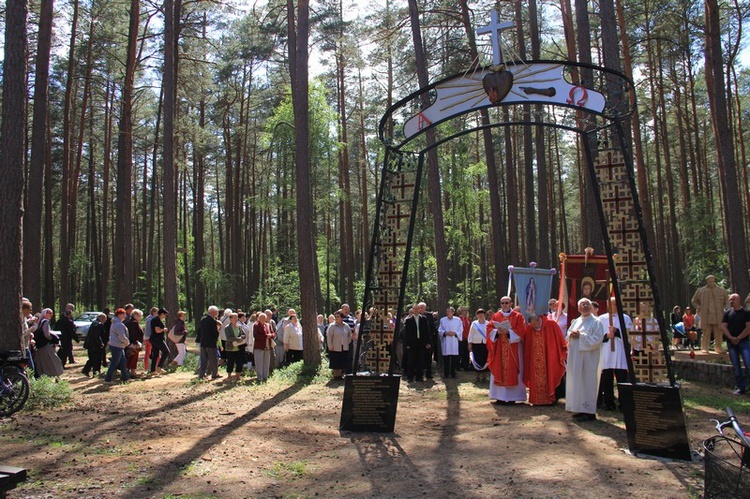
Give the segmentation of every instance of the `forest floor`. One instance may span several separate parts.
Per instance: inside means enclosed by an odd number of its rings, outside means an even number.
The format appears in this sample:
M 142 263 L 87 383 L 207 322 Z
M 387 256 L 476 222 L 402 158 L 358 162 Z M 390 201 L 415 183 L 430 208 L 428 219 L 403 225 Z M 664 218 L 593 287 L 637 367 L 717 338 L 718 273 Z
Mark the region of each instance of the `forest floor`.
M 474 373 L 460 373 L 457 379 L 401 384 L 395 434 L 360 434 L 338 431 L 344 383 L 326 378 L 295 378 L 293 368 L 277 371 L 266 384 L 257 384 L 252 377 L 237 384 L 225 379 L 196 383 L 196 376 L 187 371 L 110 386 L 79 373 L 86 353 L 76 349 L 78 363 L 67 368 L 63 376 L 74 388 L 73 403 L 51 410 L 17 413 L 13 419 L 0 420 L 0 463 L 28 468 L 30 479 L 8 497 L 365 497 L 690 497 L 702 497 L 703 461 L 683 462 L 630 457 L 621 413 L 601 411 L 598 421 L 575 423 L 561 404 L 548 407 L 491 405 L 485 384 L 474 384 Z M 734 404 L 740 417 L 750 427 L 750 398 L 732 398 L 730 390 L 685 382 L 682 389 L 692 449 L 700 449 L 701 441 L 714 433 L 710 418 L 721 418 L 723 405 Z

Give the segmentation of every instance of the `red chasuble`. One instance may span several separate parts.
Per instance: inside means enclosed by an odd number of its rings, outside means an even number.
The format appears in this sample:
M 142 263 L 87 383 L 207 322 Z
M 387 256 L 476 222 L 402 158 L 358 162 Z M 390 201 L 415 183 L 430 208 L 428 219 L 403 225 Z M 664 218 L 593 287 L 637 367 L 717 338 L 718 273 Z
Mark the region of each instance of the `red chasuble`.
M 538 331 L 528 324 L 520 335 L 523 339 L 524 368 L 523 377 L 524 384 L 529 388 L 529 403 L 536 405 L 547 405 L 555 403 L 555 390 L 560 383 L 565 373 L 565 364 L 567 357 L 567 345 L 562 335 L 560 327 L 556 322 L 541 316 L 541 330 Z
M 495 328 L 493 322 L 510 322 L 510 327 L 517 335 L 522 337 L 526 326 L 524 318 L 519 312 L 513 311 L 507 317 L 499 310 L 491 318 L 487 326 L 487 337 L 488 359 L 489 368 L 493 376 L 495 385 L 508 387 L 517 386 L 520 371 L 519 352 L 518 343 L 509 343 L 509 334 L 498 334 L 496 341 L 492 341 L 492 333 Z

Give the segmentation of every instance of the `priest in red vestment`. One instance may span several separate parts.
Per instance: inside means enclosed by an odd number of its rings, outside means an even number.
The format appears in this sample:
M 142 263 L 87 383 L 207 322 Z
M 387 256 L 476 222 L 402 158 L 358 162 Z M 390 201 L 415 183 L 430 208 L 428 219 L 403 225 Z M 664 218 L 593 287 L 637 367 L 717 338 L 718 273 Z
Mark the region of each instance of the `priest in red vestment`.
M 512 309 L 512 300 L 506 296 L 500 300 L 501 309 L 492 316 L 487 328 L 488 365 L 491 373 L 489 397 L 496 400 L 499 405 L 512 404 L 526 401 L 526 389 L 522 379 L 523 365 L 523 350 L 521 346 L 521 338 L 526 326 L 525 321 L 522 314 Z
M 556 403 L 555 391 L 564 376 L 567 357 L 567 345 L 559 326 L 556 322 L 545 317 L 531 313 L 528 317 L 528 324 L 522 333 L 524 361 L 523 379 L 524 383 L 529 389 L 529 403 L 533 405 L 550 405 Z

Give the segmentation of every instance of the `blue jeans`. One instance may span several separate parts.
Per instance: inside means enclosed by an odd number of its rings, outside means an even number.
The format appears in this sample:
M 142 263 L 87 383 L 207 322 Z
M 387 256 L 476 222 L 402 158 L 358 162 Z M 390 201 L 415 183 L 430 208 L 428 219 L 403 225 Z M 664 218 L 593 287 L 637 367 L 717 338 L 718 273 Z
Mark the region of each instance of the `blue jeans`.
M 743 374 L 740 362 L 740 356 L 745 366 L 745 372 L 749 378 L 750 376 L 750 340 L 742 340 L 737 346 L 727 341 L 728 351 L 733 367 L 737 386 L 740 391 L 745 392 L 746 390 L 746 378 Z
M 126 381 L 130 378 L 130 374 L 128 370 L 127 371 L 125 348 L 114 347 L 110 345 L 111 356 L 111 361 L 105 376 L 105 381 L 108 382 L 112 381 L 113 376 L 116 370 L 119 368 L 121 375 L 121 380 Z
M 25 355 L 26 355 L 26 359 L 28 363 L 28 367 L 32 370 L 35 371 L 35 366 L 32 354 L 30 348 L 26 348 Z

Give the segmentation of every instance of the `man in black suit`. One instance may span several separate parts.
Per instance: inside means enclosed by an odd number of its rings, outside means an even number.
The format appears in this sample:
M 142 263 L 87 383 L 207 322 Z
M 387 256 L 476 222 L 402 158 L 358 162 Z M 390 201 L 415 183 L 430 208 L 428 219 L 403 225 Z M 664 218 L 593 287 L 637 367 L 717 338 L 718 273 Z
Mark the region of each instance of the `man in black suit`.
M 430 345 L 425 354 L 425 375 L 427 379 L 433 379 L 432 372 L 433 354 L 436 361 L 440 361 L 439 342 L 437 341 L 438 333 L 437 322 L 433 314 L 427 311 L 425 302 L 419 302 L 418 307 L 419 313 L 426 319 L 429 330 L 429 334 L 428 338 Z
M 219 333 L 217 325 L 218 308 L 214 306 L 209 306 L 206 316 L 201 319 L 199 326 L 200 360 L 199 379 L 203 379 L 207 374 L 211 374 L 213 379 L 217 379 L 221 377 L 218 373 L 218 359 L 217 346 L 219 337 Z
M 411 311 L 411 313 L 404 322 L 404 329 L 403 334 L 405 351 L 408 352 L 408 367 L 407 380 L 412 381 L 416 378 L 417 381 L 423 381 L 424 364 L 432 345 L 430 327 L 427 318 L 419 313 L 419 305 L 413 305 Z

